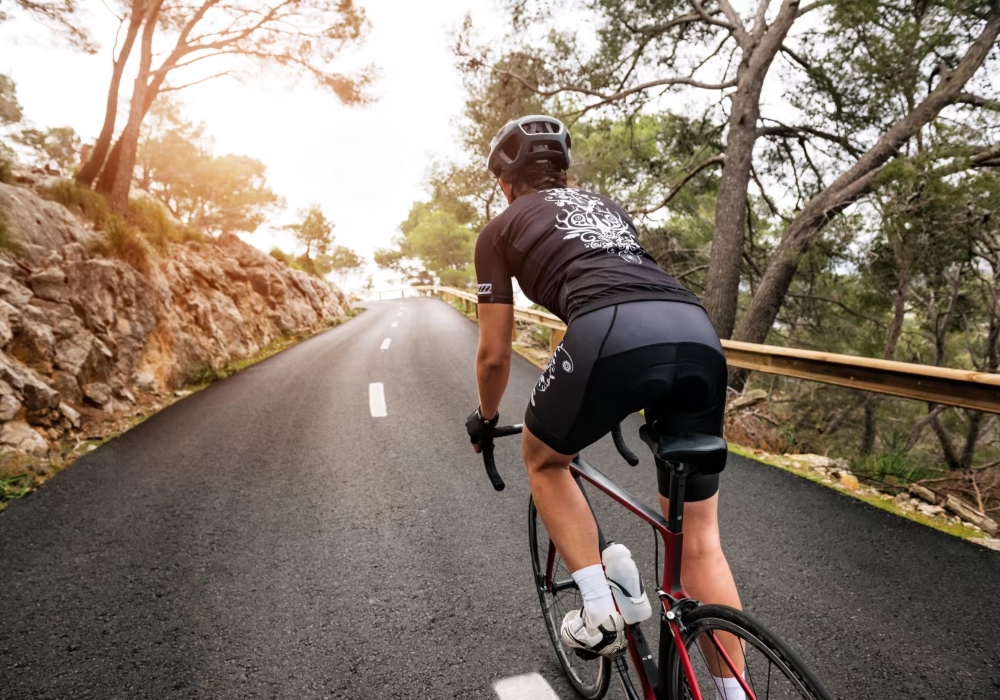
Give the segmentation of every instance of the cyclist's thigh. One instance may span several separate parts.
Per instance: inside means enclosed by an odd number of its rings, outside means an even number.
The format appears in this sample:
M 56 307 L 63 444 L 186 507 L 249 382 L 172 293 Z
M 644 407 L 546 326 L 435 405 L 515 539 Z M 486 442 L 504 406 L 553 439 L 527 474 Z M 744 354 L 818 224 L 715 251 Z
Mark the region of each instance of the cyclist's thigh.
M 532 434 L 555 451 L 565 455 L 574 455 L 590 442 L 581 443 L 576 428 L 583 412 L 589 405 L 587 394 L 595 364 L 602 343 L 614 321 L 616 307 L 607 307 L 579 316 L 569 325 L 564 340 L 556 349 L 533 389 L 525 417 L 525 423 Z

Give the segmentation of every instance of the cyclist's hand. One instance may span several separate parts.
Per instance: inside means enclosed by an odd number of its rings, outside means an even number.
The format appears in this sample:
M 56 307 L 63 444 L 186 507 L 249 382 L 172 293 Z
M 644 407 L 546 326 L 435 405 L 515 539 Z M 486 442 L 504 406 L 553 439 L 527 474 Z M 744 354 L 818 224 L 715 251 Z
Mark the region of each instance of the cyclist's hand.
M 479 407 L 466 419 L 466 428 L 476 452 L 480 451 L 483 440 L 489 438 L 499 421 L 499 412 L 490 420 L 483 419 Z

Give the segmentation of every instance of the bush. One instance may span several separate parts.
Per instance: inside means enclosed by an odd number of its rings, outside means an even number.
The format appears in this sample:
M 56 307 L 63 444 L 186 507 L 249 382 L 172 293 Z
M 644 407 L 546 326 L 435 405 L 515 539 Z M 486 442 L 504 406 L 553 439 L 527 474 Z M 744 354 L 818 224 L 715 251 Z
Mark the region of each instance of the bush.
M 14 238 L 7 224 L 2 212 L 0 212 L 0 249 L 8 251 L 13 253 L 17 253 L 21 251 L 21 246 Z
M 161 249 L 165 248 L 168 241 L 175 241 L 179 239 L 179 225 L 172 220 L 169 213 L 163 205 L 151 198 L 139 198 L 129 200 L 129 210 L 128 223 L 142 231 L 153 246 Z
M 195 386 L 212 383 L 227 376 L 225 371 L 215 369 L 209 362 L 203 362 L 192 367 L 183 378 L 181 384 L 184 386 Z
M 285 264 L 289 268 L 298 270 L 309 273 L 309 271 L 303 263 L 302 259 L 289 254 L 274 246 L 269 253 L 270 256 Z
M 113 215 L 109 215 L 105 225 L 105 239 L 95 241 L 93 249 L 97 252 L 126 262 L 146 277 L 150 271 L 149 249 L 148 245 L 139 232 Z
M 173 219 L 168 209 L 162 204 L 154 199 L 147 197 L 133 199 L 129 200 L 129 223 L 142 231 L 153 246 L 161 250 L 165 249 L 168 241 L 183 243 L 189 241 L 204 242 L 208 237 L 197 229 L 180 223 Z
M 918 463 L 913 457 L 893 452 L 871 454 L 858 459 L 853 469 L 856 473 L 884 483 L 895 484 L 905 484 L 920 480 L 942 476 L 945 470 Z
M 50 187 L 42 193 L 43 198 L 55 201 L 69 208 L 81 211 L 84 216 L 98 227 L 103 228 L 113 213 L 105 197 L 86 186 L 72 180 L 61 180 Z

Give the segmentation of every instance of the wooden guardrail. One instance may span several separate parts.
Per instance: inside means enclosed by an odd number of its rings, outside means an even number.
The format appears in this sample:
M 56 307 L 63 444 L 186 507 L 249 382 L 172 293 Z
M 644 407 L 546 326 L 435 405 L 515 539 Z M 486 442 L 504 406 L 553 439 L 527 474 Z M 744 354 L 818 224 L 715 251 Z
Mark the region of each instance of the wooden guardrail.
M 1000 414 L 1000 374 L 968 371 L 854 356 L 722 340 L 728 364 L 732 367 L 780 375 L 905 398 Z M 515 319 L 551 328 L 550 350 L 554 350 L 565 334 L 566 326 L 559 318 L 549 312 L 515 307 Z M 477 295 L 458 289 L 439 286 L 414 286 L 414 290 L 426 292 L 462 304 L 467 313 L 477 312 Z

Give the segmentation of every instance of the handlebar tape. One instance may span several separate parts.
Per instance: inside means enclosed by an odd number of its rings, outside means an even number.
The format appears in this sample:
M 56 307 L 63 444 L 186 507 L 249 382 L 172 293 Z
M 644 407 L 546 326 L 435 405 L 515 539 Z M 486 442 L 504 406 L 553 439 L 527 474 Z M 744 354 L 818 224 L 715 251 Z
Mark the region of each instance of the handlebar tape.
M 487 474 L 494 488 L 498 492 L 504 490 L 505 484 L 498 472 L 496 466 L 493 453 L 494 449 L 491 441 L 489 445 L 483 445 L 482 450 L 483 458 Z
M 615 446 L 618 451 L 628 464 L 634 467 L 639 464 L 639 459 L 628 447 L 625 442 L 622 434 L 621 425 L 619 424 L 612 429 L 611 433 Z

